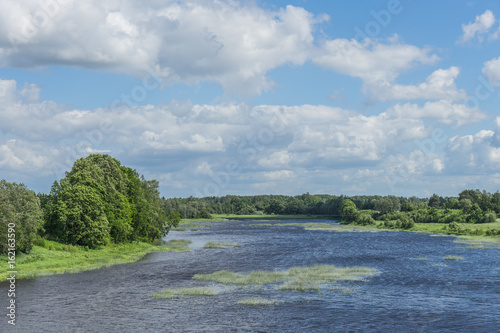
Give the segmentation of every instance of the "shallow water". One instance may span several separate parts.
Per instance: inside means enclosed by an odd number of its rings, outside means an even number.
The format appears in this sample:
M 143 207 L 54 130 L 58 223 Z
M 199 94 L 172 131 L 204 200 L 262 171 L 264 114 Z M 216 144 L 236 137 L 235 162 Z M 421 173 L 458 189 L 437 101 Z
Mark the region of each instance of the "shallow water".
M 165 239 L 191 239 L 192 251 L 184 253 L 165 252 L 149 254 L 139 262 L 76 274 L 58 275 L 17 281 L 17 317 L 15 329 L 7 324 L 6 315 L 0 323 L 0 332 L 438 332 L 496 332 L 500 326 L 500 251 L 496 249 L 465 249 L 463 245 L 453 243 L 454 237 L 432 237 L 427 234 L 400 232 L 340 232 L 309 230 L 295 226 L 286 227 L 248 226 L 259 221 L 240 221 L 223 223 L 212 223 L 212 228 L 200 228 L 196 231 L 171 232 Z M 223 269 L 241 272 L 257 270 L 285 270 L 293 266 L 308 266 L 314 264 L 331 264 L 339 266 L 368 266 L 376 269 L 378 273 L 366 282 L 339 282 L 326 285 L 320 292 L 300 292 L 276 290 L 271 286 L 263 287 L 219 285 L 212 282 L 192 280 L 192 276 L 199 273 L 209 273 Z M 149 296 L 166 287 L 213 286 L 221 292 L 215 297 L 194 296 L 169 299 L 157 299 Z M 275 305 L 251 306 L 237 304 L 238 300 L 254 296 L 277 300 Z M 202 249 L 207 241 L 239 243 L 242 247 L 229 247 L 222 249 Z M 2 283 L 2 304 L 7 305 L 6 284 Z M 446 255 L 462 256 L 464 260 L 443 260 Z M 419 256 L 426 260 L 415 260 Z

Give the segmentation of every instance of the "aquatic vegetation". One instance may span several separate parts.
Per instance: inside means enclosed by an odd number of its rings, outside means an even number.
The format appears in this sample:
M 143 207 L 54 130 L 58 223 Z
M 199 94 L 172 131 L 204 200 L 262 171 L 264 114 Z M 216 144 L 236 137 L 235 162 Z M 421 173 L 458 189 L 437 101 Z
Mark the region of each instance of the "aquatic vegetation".
M 173 298 L 177 296 L 214 296 L 219 295 L 217 291 L 211 288 L 205 287 L 183 287 L 179 288 L 169 288 L 157 293 L 153 294 L 152 297 L 163 299 L 169 299 Z
M 273 305 L 277 303 L 277 301 L 273 299 L 270 300 L 268 299 L 259 298 L 255 297 L 251 297 L 253 298 L 248 298 L 242 299 L 237 302 L 237 304 L 248 305 Z
M 182 252 L 190 252 L 189 245 L 191 242 L 190 240 L 178 239 L 174 239 L 176 240 L 171 240 L 165 243 L 164 245 L 169 251 Z
M 416 257 L 412 259 L 415 260 L 423 261 L 427 260 L 427 257 Z
M 315 265 L 304 267 L 293 267 L 285 271 L 253 271 L 247 274 L 238 273 L 225 270 L 219 271 L 209 274 L 196 274 L 192 279 L 212 281 L 225 284 L 248 285 L 246 284 L 260 285 L 284 282 L 276 288 L 282 290 L 306 291 L 319 290 L 321 284 L 333 281 L 368 281 L 364 278 L 375 274 L 377 270 L 367 267 L 362 267 L 358 266 L 350 267 L 339 267 L 332 265 Z
M 181 227 L 175 227 L 177 228 L 172 228 L 171 231 L 187 231 L 188 229 Z
M 500 239 L 485 237 L 471 238 L 459 237 L 458 239 L 454 240 L 454 243 L 467 245 L 465 249 L 500 249 Z
M 207 242 L 203 247 L 206 249 L 219 249 L 227 247 L 241 247 L 241 244 L 233 243 L 214 242 Z
M 446 257 L 445 255 L 444 260 L 455 260 L 457 261 L 465 259 L 461 256 L 449 255 L 447 256 Z
M 433 266 L 440 267 L 447 267 L 449 266 L 443 263 L 436 263 L 434 264 L 433 265 Z

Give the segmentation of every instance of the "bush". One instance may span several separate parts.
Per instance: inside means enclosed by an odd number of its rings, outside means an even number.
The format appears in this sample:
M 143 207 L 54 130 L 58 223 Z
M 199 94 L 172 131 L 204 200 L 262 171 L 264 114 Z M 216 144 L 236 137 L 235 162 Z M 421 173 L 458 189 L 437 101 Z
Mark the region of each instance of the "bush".
M 357 224 L 364 225 L 371 225 L 375 224 L 375 221 L 371 215 L 372 214 L 366 213 L 361 213 L 357 215 L 355 223 Z
M 396 223 L 401 228 L 405 229 L 409 229 L 415 226 L 415 222 L 414 221 L 411 217 L 405 216 L 401 217 Z

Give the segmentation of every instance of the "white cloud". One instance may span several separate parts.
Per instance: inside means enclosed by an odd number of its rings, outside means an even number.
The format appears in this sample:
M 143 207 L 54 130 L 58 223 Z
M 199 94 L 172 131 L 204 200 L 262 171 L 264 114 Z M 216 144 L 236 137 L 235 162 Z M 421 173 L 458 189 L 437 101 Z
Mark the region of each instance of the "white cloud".
M 449 125 L 460 126 L 467 124 L 479 122 L 486 119 L 487 117 L 478 107 L 470 108 L 463 104 L 456 104 L 449 100 L 442 100 L 434 102 L 427 102 L 422 106 L 415 104 L 407 103 L 402 105 L 398 104 L 390 108 L 387 112 L 389 115 L 400 118 L 419 119 L 426 118 L 439 120 L 441 123 Z
M 294 175 L 293 171 L 289 170 L 279 170 L 277 171 L 273 171 L 264 173 L 264 177 L 269 180 L 279 180 L 288 179 L 294 177 Z
M 418 64 L 432 64 L 438 60 L 437 55 L 430 55 L 430 50 L 426 49 L 422 49 L 415 46 L 400 43 L 393 39 L 387 44 L 380 43 L 374 40 L 366 39 L 361 43 L 353 39 L 349 40 L 345 39 L 337 39 L 324 42 L 320 51 L 313 59 L 314 62 L 321 66 L 332 69 L 338 72 L 362 79 L 367 89 L 373 86 L 387 85 L 392 82 L 403 72 Z
M 270 168 L 270 169 L 287 167 L 292 160 L 292 157 L 290 153 L 286 150 L 282 150 L 282 151 L 275 152 L 267 156 L 260 158 L 257 163 L 261 166 L 265 168 Z
M 448 156 L 453 171 L 468 174 L 482 174 L 493 171 L 498 170 L 498 166 L 500 162 L 500 147 L 495 145 L 495 139 L 500 131 L 500 126 L 497 126 L 496 131 L 486 130 L 481 130 L 474 135 L 456 136 L 450 139 L 448 146 Z M 498 118 L 495 123 L 500 123 Z
M 465 42 L 469 41 L 477 37 L 480 42 L 484 40 L 484 35 L 488 33 L 495 23 L 496 21 L 495 16 L 491 10 L 486 10 L 483 14 L 476 16 L 475 21 L 467 24 L 462 25 L 463 34 L 461 40 Z
M 456 86 L 455 81 L 460 73 L 460 68 L 453 66 L 448 69 L 439 69 L 435 71 L 427 78 L 425 82 L 417 85 L 402 85 L 398 84 L 374 85 L 370 87 L 373 98 L 380 101 L 391 100 L 431 99 L 462 100 L 466 99 L 467 95 L 464 90 L 458 90 Z
M 143 78 L 150 70 L 162 78 L 164 83 L 212 81 L 220 83 L 227 91 L 244 95 L 253 95 L 270 88 L 274 83 L 266 75 L 269 70 L 288 63 L 301 64 L 306 61 L 313 46 L 313 32 L 315 24 L 327 18 L 323 17 L 317 18 L 302 8 L 288 6 L 275 12 L 265 10 L 253 5 L 246 5 L 230 0 L 168 2 L 104 1 L 73 1 L 69 4 L 61 4 L 51 9 L 50 15 L 44 14 L 40 1 L 31 0 L 22 2 L 0 2 L 0 65 L 30 68 L 51 65 L 67 65 L 128 74 Z
M 365 191 L 374 190 L 385 184 L 385 174 L 397 172 L 397 165 L 405 166 L 405 172 L 424 177 L 445 173 L 461 164 L 456 161 L 473 161 L 475 169 L 486 159 L 490 173 L 496 166 L 500 155 L 496 143 L 500 129 L 500 116 L 496 121 L 497 130 L 478 133 L 468 146 L 469 137 L 458 137 L 452 140 L 445 155 L 439 150 L 418 159 L 415 142 L 428 139 L 432 132 L 426 121 L 439 121 L 450 125 L 470 123 L 484 118 L 479 110 L 465 108 L 459 104 L 444 101 L 428 102 L 422 106 L 411 104 L 398 105 L 380 114 L 368 115 L 335 107 L 316 105 L 285 106 L 279 105 L 261 105 L 252 107 L 246 104 L 192 105 L 188 103 L 174 103 L 163 106 L 141 106 L 130 108 L 75 110 L 54 102 L 43 102 L 28 98 L 22 92 L 27 89 L 40 90 L 30 85 L 18 88 L 15 81 L 0 81 L 5 102 L 0 105 L 0 129 L 8 139 L 0 139 L 0 171 L 6 178 L 13 174 L 38 175 L 48 178 L 48 184 L 63 176 L 77 158 L 93 153 L 110 153 L 127 165 L 147 171 L 149 178 L 160 179 L 163 187 L 181 190 L 186 196 L 195 195 L 195 186 L 203 193 L 205 184 L 216 183 L 221 194 L 227 193 L 222 185 L 235 188 L 258 184 L 260 191 L 271 191 L 278 188 L 295 193 L 301 189 L 324 189 L 329 193 L 328 184 L 337 183 L 353 190 L 363 184 Z M 228 161 L 236 161 L 241 172 L 227 176 Z M 355 178 L 356 184 L 349 182 Z
M 500 83 L 500 57 L 493 59 L 484 63 L 484 66 L 482 70 L 483 75 L 487 78 L 489 82 L 494 83 Z

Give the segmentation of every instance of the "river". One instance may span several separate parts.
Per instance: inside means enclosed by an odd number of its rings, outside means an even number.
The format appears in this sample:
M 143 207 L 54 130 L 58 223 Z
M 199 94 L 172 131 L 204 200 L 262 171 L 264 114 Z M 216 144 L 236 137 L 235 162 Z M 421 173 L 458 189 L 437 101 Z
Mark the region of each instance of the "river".
M 255 226 L 259 221 L 240 221 L 207 223 L 212 227 L 200 228 L 196 231 L 173 231 L 165 239 L 191 239 L 191 251 L 182 253 L 166 252 L 149 254 L 138 262 L 75 274 L 57 275 L 17 281 L 17 318 L 15 327 L 8 325 L 6 315 L 0 324 L 0 332 L 280 332 L 496 332 L 500 326 L 500 253 L 498 249 L 471 249 L 454 242 L 455 237 L 436 237 L 422 233 L 396 232 L 339 232 L 320 230 L 307 230 L 299 226 Z M 377 271 L 365 281 L 337 282 L 334 289 L 327 285 L 319 291 L 305 292 L 290 291 L 267 287 L 219 285 L 213 282 L 193 280 L 195 274 L 227 270 L 244 273 L 256 270 L 285 270 L 294 266 L 307 266 L 317 264 L 326 264 L 340 266 L 368 266 Z M 212 286 L 220 292 L 217 296 L 183 296 L 170 299 L 157 299 L 150 295 L 166 288 L 201 286 Z M 276 300 L 273 305 L 243 305 L 236 302 L 246 297 L 260 297 Z M 220 249 L 204 249 L 203 245 L 210 241 L 237 243 L 242 247 L 227 247 Z M 5 282 L 0 284 L 2 307 L 7 314 L 7 286 Z M 444 260 L 449 255 L 459 256 L 461 260 Z M 265 221 L 271 224 L 304 221 Z

